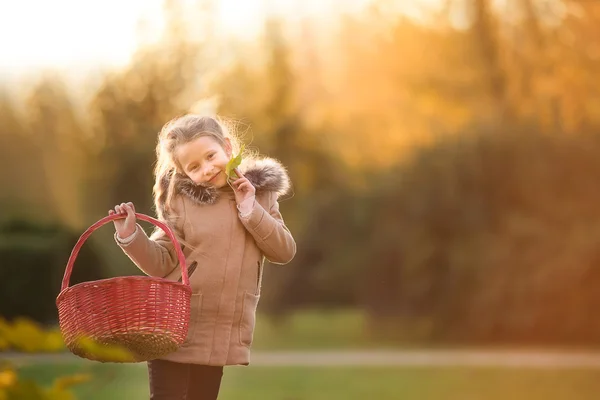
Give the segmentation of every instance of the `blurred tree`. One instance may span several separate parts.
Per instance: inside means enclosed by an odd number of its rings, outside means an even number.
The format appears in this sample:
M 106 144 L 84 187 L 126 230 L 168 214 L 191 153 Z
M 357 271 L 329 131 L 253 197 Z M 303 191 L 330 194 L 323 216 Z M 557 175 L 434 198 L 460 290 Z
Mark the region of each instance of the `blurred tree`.
M 37 172 L 45 182 L 45 191 L 43 195 L 48 201 L 48 205 L 53 212 L 70 227 L 81 227 L 84 222 L 84 215 L 82 199 L 82 187 L 83 171 L 80 167 L 87 158 L 89 154 L 85 145 L 86 136 L 83 131 L 82 125 L 75 111 L 64 84 L 57 77 L 48 77 L 42 79 L 33 89 L 26 100 L 24 117 L 28 124 L 30 143 L 36 147 L 35 152 L 40 155 L 41 167 Z
M 499 33 L 495 16 L 491 9 L 491 2 L 488 0 L 472 0 L 473 16 L 473 22 L 471 30 L 475 52 L 481 63 L 481 69 L 485 75 L 484 86 L 491 102 L 491 109 L 494 110 L 494 121 L 500 121 L 512 118 L 511 104 L 507 102 L 507 86 L 508 86 L 505 69 L 502 64 L 500 58 L 500 53 L 502 50 L 502 44 L 498 37 Z
M 10 216 L 18 213 L 23 216 L 35 216 L 35 218 L 44 218 L 49 204 L 45 195 L 50 190 L 43 176 L 40 149 L 34 145 L 31 135 L 24 123 L 24 119 L 14 99 L 5 91 L 0 91 L 0 186 L 5 189 L 0 192 L 0 204 L 5 212 L 0 219 L 5 219 Z
M 597 284 L 583 280 L 596 269 L 595 234 L 599 215 L 594 205 L 600 194 L 591 182 L 600 174 L 600 167 L 594 155 L 600 143 L 599 136 L 574 138 L 540 134 L 515 126 L 508 130 L 481 131 L 469 136 L 443 141 L 418 156 L 395 184 L 389 179 L 373 204 L 375 215 L 368 244 L 377 261 L 365 276 L 370 289 L 365 297 L 366 305 L 373 315 L 394 316 L 412 321 L 428 317 L 431 324 L 430 339 L 468 341 L 501 341 L 533 343 L 596 343 L 599 326 L 591 316 L 599 301 Z

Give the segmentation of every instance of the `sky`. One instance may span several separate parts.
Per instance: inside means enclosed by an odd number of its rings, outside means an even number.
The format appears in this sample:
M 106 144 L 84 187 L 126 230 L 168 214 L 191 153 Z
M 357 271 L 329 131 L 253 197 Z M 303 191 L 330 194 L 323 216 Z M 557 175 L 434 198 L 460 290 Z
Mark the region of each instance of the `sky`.
M 18 74 L 49 67 L 60 69 L 74 69 L 125 65 L 140 42 L 139 22 L 142 18 L 150 29 L 145 30 L 151 40 L 159 36 L 162 28 L 162 0 L 114 0 L 92 1 L 70 0 L 0 0 L 0 73 Z M 301 14 L 322 15 L 341 3 L 347 6 L 365 4 L 366 0 L 248 0 L 218 0 L 217 5 L 218 23 L 220 30 L 232 36 L 247 37 L 257 33 L 266 11 L 292 18 Z
M 157 1 L 153 0 L 105 0 L 101 2 L 88 2 L 65 0 L 42 1 L 30 0 L 0 1 L 0 68 L 5 69 L 18 69 L 42 66 L 51 66 L 86 63 L 92 60 L 105 60 L 109 62 L 122 62 L 127 56 L 135 42 L 135 18 L 145 11 L 156 12 Z

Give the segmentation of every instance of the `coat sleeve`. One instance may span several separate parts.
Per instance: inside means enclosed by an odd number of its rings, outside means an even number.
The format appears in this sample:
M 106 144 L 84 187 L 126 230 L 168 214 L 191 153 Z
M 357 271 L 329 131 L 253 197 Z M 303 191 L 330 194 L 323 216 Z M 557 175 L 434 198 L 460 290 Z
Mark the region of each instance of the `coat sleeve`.
M 276 264 L 287 264 L 294 258 L 296 251 L 296 243 L 291 233 L 285 224 L 279 209 L 279 204 L 277 200 L 277 193 L 270 191 L 267 210 L 256 200 L 250 213 L 244 216 L 240 216 L 240 220 L 256 241 L 257 245 L 269 261 Z
M 179 265 L 175 246 L 168 236 L 159 228 L 156 234 L 149 237 L 138 223 L 137 223 L 135 236 L 129 243 L 125 244 L 118 241 L 116 231 L 114 236 L 116 242 L 137 267 L 147 275 L 157 277 L 165 277 L 171 273 Z M 182 202 L 180 198 L 176 202 L 178 207 L 174 207 L 175 213 L 180 216 L 177 220 L 182 222 L 174 231 L 182 232 L 183 223 L 185 216 Z

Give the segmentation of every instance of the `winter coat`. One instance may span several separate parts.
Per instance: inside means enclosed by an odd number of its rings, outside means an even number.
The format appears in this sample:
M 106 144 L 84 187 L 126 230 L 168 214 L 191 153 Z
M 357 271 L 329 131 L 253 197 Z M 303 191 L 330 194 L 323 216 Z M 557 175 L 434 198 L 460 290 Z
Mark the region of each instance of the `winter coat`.
M 239 215 L 233 191 L 228 185 L 219 189 L 197 185 L 187 178 L 176 184 L 176 195 L 172 203 L 172 210 L 179 216 L 176 228 L 191 248 L 183 246 L 192 292 L 191 313 L 187 338 L 179 349 L 161 358 L 172 361 L 216 366 L 233 365 L 248 365 L 255 326 L 257 306 L 259 302 L 264 259 L 276 264 L 286 264 L 292 260 L 296 252 L 296 244 L 280 213 L 278 199 L 289 190 L 290 184 L 285 168 L 278 162 L 267 157 L 241 166 L 242 173 L 256 187 L 256 200 L 250 213 L 244 216 Z M 150 239 L 139 225 L 133 240 L 127 244 L 117 242 L 130 259 L 146 274 L 177 281 L 182 277 L 173 244 L 166 235 Z

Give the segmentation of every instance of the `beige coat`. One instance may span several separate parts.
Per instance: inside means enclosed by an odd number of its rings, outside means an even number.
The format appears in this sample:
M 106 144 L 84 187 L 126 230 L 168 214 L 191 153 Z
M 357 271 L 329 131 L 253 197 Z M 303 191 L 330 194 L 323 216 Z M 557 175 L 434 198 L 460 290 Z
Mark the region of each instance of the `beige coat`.
M 241 217 L 238 212 L 233 192 L 228 186 L 216 191 L 208 191 L 189 182 L 179 186 L 179 194 L 174 200 L 173 209 L 181 216 L 179 228 L 185 241 L 194 249 L 183 248 L 188 268 L 195 260 L 198 266 L 190 272 L 190 284 L 192 289 L 191 312 L 188 336 L 180 349 L 162 358 L 171 361 L 218 366 L 242 364 L 249 364 L 257 307 L 259 301 L 264 258 L 275 264 L 285 264 L 291 261 L 296 251 L 296 244 L 279 211 L 278 197 L 289 189 L 289 180 L 284 168 L 277 162 L 271 159 L 262 159 L 247 166 L 242 171 L 257 189 L 255 206 L 247 217 Z M 166 236 L 152 241 L 138 225 L 138 232 L 132 242 L 126 245 L 119 244 L 132 261 L 146 274 L 178 281 L 181 275 L 173 245 Z

